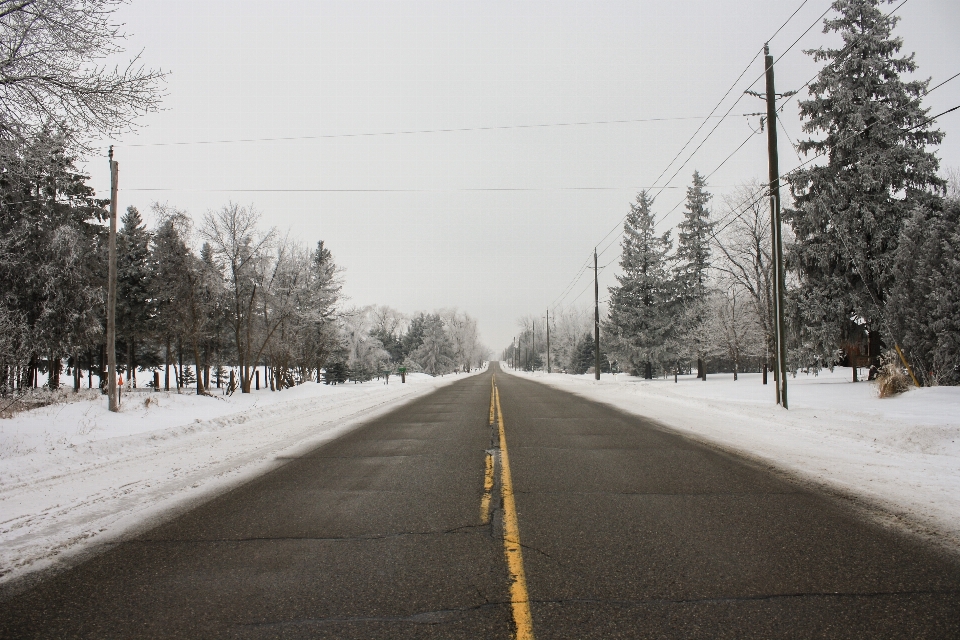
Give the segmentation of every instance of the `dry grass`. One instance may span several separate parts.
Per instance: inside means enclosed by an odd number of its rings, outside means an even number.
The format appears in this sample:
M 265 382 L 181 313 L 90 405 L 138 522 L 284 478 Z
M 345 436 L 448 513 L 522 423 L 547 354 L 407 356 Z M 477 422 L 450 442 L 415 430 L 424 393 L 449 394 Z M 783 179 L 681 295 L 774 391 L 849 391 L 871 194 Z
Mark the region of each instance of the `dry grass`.
M 28 389 L 0 397 L 0 419 L 12 418 L 19 413 L 54 404 L 74 402 L 100 395 L 99 389 L 92 390 L 82 389 L 80 393 L 74 393 L 72 387 L 53 390 L 44 388 Z
M 878 394 L 880 398 L 886 398 L 895 396 L 908 390 L 911 386 L 911 382 L 905 371 L 899 366 L 891 362 L 882 365 L 875 380 L 878 390 Z

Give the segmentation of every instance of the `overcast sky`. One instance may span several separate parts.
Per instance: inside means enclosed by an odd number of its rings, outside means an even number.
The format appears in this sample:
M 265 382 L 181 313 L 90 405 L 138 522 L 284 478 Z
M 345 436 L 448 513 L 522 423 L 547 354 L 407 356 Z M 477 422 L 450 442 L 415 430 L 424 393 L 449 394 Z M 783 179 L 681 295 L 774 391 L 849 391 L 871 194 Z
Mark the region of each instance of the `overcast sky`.
M 801 88 L 819 69 L 801 50 L 838 42 L 818 25 L 800 37 L 831 4 L 826 0 L 702 0 L 587 2 L 537 1 L 286 1 L 134 0 L 119 13 L 128 33 L 127 52 L 141 52 L 144 65 L 169 71 L 163 112 L 142 118 L 140 131 L 115 141 L 120 170 L 120 204 L 147 212 L 154 201 L 169 202 L 197 218 L 231 200 L 260 210 L 264 227 L 275 226 L 311 246 L 322 238 L 344 268 L 350 304 L 386 304 L 407 312 L 457 306 L 478 318 L 485 343 L 497 352 L 515 336 L 517 316 L 545 312 L 549 305 L 592 305 L 592 287 L 586 275 L 557 302 L 598 243 L 601 251 L 601 300 L 613 282 L 619 226 L 639 188 L 664 186 L 654 205 L 664 231 L 678 223 L 685 189 L 695 168 L 708 176 L 719 217 L 721 196 L 741 182 L 766 176 L 766 137 L 750 134 L 760 123 L 741 114 L 764 110 L 761 100 L 741 94 L 747 88 L 763 91 L 761 46 L 800 7 L 771 43 L 779 92 Z M 960 71 L 960 1 L 909 0 L 897 12 L 905 52 L 916 52 L 920 77 L 932 77 L 932 86 Z M 960 167 L 960 111 L 939 122 L 948 137 L 938 151 L 943 167 Z M 960 104 L 960 77 L 925 99 L 934 114 Z M 670 170 L 660 175 L 731 86 L 735 86 L 717 112 L 732 117 L 710 120 Z M 110 193 L 106 157 L 85 165 L 99 194 Z M 794 142 L 801 134 L 795 99 L 783 109 L 783 128 Z M 782 132 L 779 161 L 784 172 L 800 162 Z M 720 124 L 688 162 L 688 155 Z

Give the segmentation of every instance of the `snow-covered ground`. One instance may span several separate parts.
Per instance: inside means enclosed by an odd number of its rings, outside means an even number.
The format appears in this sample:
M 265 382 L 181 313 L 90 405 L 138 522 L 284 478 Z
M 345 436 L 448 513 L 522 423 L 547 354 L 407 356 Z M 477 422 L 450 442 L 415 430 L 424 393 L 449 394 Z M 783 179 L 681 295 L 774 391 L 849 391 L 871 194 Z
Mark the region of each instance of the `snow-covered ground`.
M 279 465 L 277 459 L 337 437 L 368 418 L 464 377 L 464 373 L 434 378 L 424 374 L 410 374 L 405 385 L 394 375 L 387 386 L 381 381 L 330 386 L 310 382 L 281 392 L 258 391 L 230 396 L 203 397 L 190 393 L 125 392 L 119 414 L 106 411 L 106 398 L 96 390 L 85 391 L 72 402 L 51 405 L 0 420 L 0 584 L 115 539 Z
M 866 505 L 879 507 L 880 516 L 932 536 L 951 548 L 960 549 L 960 387 L 915 388 L 897 397 L 880 399 L 872 382 L 852 383 L 849 367 L 815 376 L 802 374 L 788 378 L 789 412 L 775 405 L 773 384 L 762 385 L 760 374 L 742 374 L 736 383 L 730 374 L 709 375 L 706 382 L 689 375 L 667 380 L 644 380 L 622 374 L 603 374 L 599 382 L 590 376 L 514 372 L 634 414 L 649 417 L 679 431 L 762 460 L 845 495 L 864 498 Z

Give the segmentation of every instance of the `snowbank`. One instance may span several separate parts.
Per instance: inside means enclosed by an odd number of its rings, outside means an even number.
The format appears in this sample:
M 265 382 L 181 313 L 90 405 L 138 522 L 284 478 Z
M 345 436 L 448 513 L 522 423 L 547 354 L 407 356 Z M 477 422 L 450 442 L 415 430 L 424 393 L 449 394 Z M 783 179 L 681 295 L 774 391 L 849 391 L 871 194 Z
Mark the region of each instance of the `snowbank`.
M 691 376 L 647 381 L 622 374 L 603 374 L 599 382 L 588 376 L 516 373 L 657 421 L 680 431 L 762 460 L 845 495 L 863 498 L 868 505 L 878 506 L 887 517 L 932 536 L 954 549 L 960 548 L 960 387 L 915 388 L 898 397 L 878 399 L 875 385 L 867 382 L 851 383 L 849 368 L 788 378 L 789 412 L 776 406 L 773 384 L 761 385 L 760 374 L 742 374 L 735 383 L 731 374 L 709 375 L 706 382 Z
M 376 414 L 463 378 L 464 374 L 434 378 L 424 374 L 409 374 L 405 385 L 394 375 L 387 386 L 381 381 L 330 386 L 310 382 L 281 392 L 257 391 L 250 394 L 204 397 L 192 393 L 134 392 L 123 394 L 120 413 L 107 412 L 106 397 L 95 391 L 86 391 L 72 402 L 46 406 L 0 421 L 0 585 L 97 545 L 116 540 L 121 534 L 166 516 L 281 464 L 276 458 L 329 441 Z

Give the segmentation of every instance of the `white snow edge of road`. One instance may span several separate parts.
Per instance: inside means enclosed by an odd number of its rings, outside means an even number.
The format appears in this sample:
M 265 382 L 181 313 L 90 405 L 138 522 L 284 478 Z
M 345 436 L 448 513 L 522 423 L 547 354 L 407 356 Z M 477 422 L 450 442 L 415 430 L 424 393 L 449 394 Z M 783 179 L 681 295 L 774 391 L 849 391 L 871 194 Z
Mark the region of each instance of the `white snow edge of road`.
M 613 407 L 627 413 L 652 419 L 661 425 L 721 449 L 740 454 L 845 500 L 883 524 L 909 531 L 954 552 L 960 552 L 960 387 L 915 388 L 895 398 L 878 399 L 873 383 L 849 383 L 849 369 L 789 378 L 791 407 L 787 412 L 773 402 L 773 385 L 761 386 L 758 374 L 742 374 L 736 383 L 728 374 L 713 375 L 706 383 L 691 376 L 680 376 L 679 385 L 670 380 L 644 380 L 624 374 L 603 374 L 598 382 L 591 376 L 518 372 L 504 367 L 505 372 L 531 379 Z
M 131 536 L 155 526 L 282 465 L 285 461 L 344 435 L 367 422 L 449 384 L 479 373 L 439 376 L 408 375 L 408 384 L 380 384 L 296 387 L 290 400 L 280 399 L 284 392 L 264 396 L 265 407 L 245 397 L 235 399 L 246 404 L 240 411 L 226 412 L 241 407 L 215 406 L 221 413 L 199 419 L 190 410 L 197 401 L 216 402 L 187 395 L 159 394 L 173 405 L 149 417 L 152 427 L 160 416 L 163 427 L 128 434 L 115 427 L 78 443 L 62 435 L 19 456 L 0 458 L 0 597 L 20 592 L 51 572 L 68 568 Z M 61 407 L 50 406 L 21 414 L 0 424 L 7 433 L 17 426 L 34 427 L 37 412 L 45 413 L 52 432 L 89 435 L 70 422 L 87 402 L 82 401 Z M 92 402 L 103 405 L 102 396 Z

